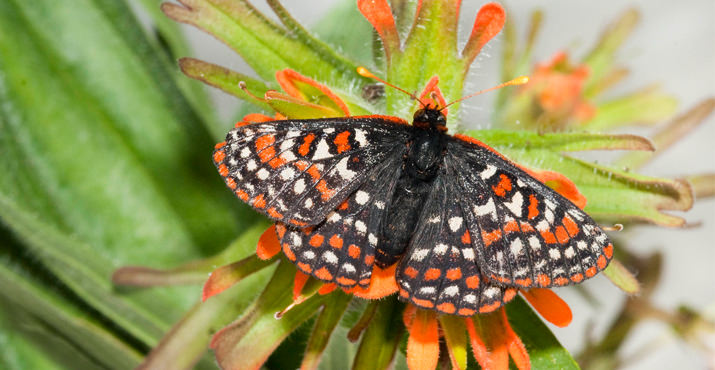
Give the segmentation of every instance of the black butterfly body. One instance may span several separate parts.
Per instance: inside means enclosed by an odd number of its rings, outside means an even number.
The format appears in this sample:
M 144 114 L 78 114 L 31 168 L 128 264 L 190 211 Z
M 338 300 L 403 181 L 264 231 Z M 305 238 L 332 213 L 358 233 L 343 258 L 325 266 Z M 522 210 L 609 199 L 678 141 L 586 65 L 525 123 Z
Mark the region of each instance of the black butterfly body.
M 481 142 L 462 135 L 448 136 L 445 116 L 440 110 L 427 107 L 415 113 L 413 124 L 388 116 L 368 116 L 304 120 L 288 120 L 241 124 L 227 134 L 225 143 L 217 144 L 214 160 L 227 185 L 243 200 L 276 222 L 278 235 L 284 253 L 301 271 L 344 288 L 368 287 L 374 266 L 386 268 L 397 263 L 396 274 L 400 297 L 420 307 L 464 316 L 493 311 L 513 298 L 518 288 L 551 287 L 578 283 L 604 269 L 612 257 L 613 247 L 605 234 L 590 217 L 572 203 Z

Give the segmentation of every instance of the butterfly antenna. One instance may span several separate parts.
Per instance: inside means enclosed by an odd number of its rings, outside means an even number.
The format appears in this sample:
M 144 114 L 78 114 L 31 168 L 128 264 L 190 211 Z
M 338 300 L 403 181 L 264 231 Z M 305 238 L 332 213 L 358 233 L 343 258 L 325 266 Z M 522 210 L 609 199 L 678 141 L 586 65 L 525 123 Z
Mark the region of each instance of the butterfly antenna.
M 498 89 L 508 86 L 518 85 L 522 85 L 528 83 L 530 77 L 526 76 L 521 76 L 493 87 L 483 90 L 477 92 L 463 97 L 459 99 L 453 101 L 442 107 L 442 109 L 446 108 L 451 105 L 462 101 L 478 95 Z
M 364 67 L 357 67 L 357 71 L 361 76 L 373 79 L 404 93 L 411 97 L 412 99 L 417 101 L 421 104 L 423 108 L 427 105 L 419 99 L 414 93 L 411 93 L 384 80 L 376 76 Z

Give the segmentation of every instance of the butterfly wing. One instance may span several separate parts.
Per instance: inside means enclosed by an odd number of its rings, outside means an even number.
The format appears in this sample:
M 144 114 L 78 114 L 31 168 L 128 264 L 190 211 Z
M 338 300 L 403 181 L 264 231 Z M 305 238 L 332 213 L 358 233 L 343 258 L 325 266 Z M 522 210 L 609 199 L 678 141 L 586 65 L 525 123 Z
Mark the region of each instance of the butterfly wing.
M 260 212 L 274 220 L 301 227 L 318 224 L 364 182 L 369 171 L 388 158 L 399 156 L 406 150 L 405 146 L 411 127 L 391 117 L 367 116 L 359 117 L 307 120 L 286 120 L 239 125 L 228 133 L 225 143 L 219 144 L 214 153 L 214 162 L 227 185 L 244 201 Z
M 344 288 L 350 288 L 356 285 L 368 287 L 375 259 L 375 248 L 378 242 L 379 231 L 386 213 L 386 205 L 391 199 L 400 176 L 402 157 L 398 155 L 388 157 L 367 175 L 362 185 L 334 210 L 329 213 L 324 221 L 313 227 L 301 229 L 288 227 L 283 224 L 278 224 L 277 231 L 284 252 L 302 271 L 327 282 L 333 282 Z
M 399 263 L 397 271 L 397 279 L 400 297 L 420 307 L 436 310 L 440 312 L 465 316 L 493 311 L 513 298 L 516 293 L 516 289 L 491 282 L 483 276 L 478 264 L 465 216 L 460 203 L 455 197 L 457 188 L 452 180 L 455 176 L 449 168 L 443 168 L 444 172 L 434 179 L 431 192 L 426 200 L 415 231 L 406 254 Z
M 488 278 L 503 284 L 521 287 L 551 287 L 578 283 L 604 269 L 612 256 L 613 247 L 607 236 L 589 216 L 567 199 L 531 176 L 481 142 L 470 138 L 457 136 L 450 138 L 444 160 L 455 168 L 459 196 L 481 269 Z

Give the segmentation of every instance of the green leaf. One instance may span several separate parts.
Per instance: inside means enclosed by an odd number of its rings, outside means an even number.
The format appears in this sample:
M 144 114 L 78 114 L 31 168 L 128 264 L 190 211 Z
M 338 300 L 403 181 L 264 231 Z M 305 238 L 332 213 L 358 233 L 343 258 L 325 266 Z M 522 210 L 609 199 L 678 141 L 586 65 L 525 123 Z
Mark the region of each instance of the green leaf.
M 259 367 L 288 335 L 300 325 L 316 313 L 318 308 L 324 301 L 324 297 L 314 296 L 299 304 L 283 315 L 280 319 L 276 319 L 275 314 L 284 309 L 292 302 L 291 286 L 296 272 L 295 266 L 286 260 L 282 259 L 273 276 L 257 300 L 245 312 L 243 316 L 217 333 L 211 341 L 211 347 L 215 352 L 217 361 L 222 368 L 252 368 Z
M 655 88 L 647 88 L 642 90 L 598 105 L 598 113 L 594 118 L 586 122 L 579 124 L 582 129 L 590 131 L 604 131 L 627 125 L 631 125 L 636 124 L 645 125 L 658 123 L 672 116 L 676 111 L 678 104 L 676 99 L 672 96 L 664 93 Z
M 513 329 L 523 342 L 528 352 L 530 359 L 532 368 L 537 369 L 550 369 L 554 368 L 563 369 L 579 369 L 578 365 L 568 352 L 558 341 L 551 331 L 524 301 L 521 297 L 517 297 L 510 303 L 506 307 L 508 319 Z
M 2 316 L 9 315 L 3 321 L 8 325 L 13 325 L 22 330 L 34 326 L 53 340 L 66 343 L 68 347 L 80 352 L 80 357 L 65 357 L 49 348 L 44 348 L 56 360 L 61 360 L 67 365 L 82 363 L 81 356 L 95 366 L 104 367 L 134 368 L 139 362 L 142 354 L 116 337 L 113 333 L 91 318 L 87 317 L 85 312 L 65 300 L 57 293 L 46 289 L 41 283 L 30 277 L 25 277 L 6 266 L 7 260 L 0 264 L 0 284 L 3 288 L 0 292 L 4 304 Z M 5 321 L 12 317 L 12 321 Z
M 490 130 L 468 131 L 469 135 L 499 147 L 510 147 L 521 148 L 525 150 L 549 150 L 555 152 L 562 152 L 597 150 L 630 150 L 653 151 L 654 147 L 648 139 L 640 136 L 625 134 L 618 135 L 614 134 L 582 133 L 547 133 L 541 134 L 534 132 L 522 131 Z
M 388 368 L 393 361 L 397 349 L 403 337 L 405 330 L 402 320 L 402 314 L 405 304 L 397 301 L 396 297 L 390 297 L 378 302 L 378 306 L 370 324 L 363 334 L 357 354 L 355 356 L 352 368 L 354 370 L 383 369 Z
M 606 277 L 615 285 L 622 290 L 631 295 L 638 294 L 640 290 L 640 285 L 634 275 L 623 266 L 618 260 L 614 259 L 609 264 L 607 268 L 603 272 Z
M 316 369 L 321 361 L 322 355 L 326 348 L 333 332 L 340 321 L 352 298 L 352 296 L 339 291 L 331 293 L 325 298 L 324 303 L 316 322 L 307 344 L 304 356 L 301 365 L 301 369 Z M 345 338 L 339 338 L 341 341 Z
M 287 30 L 268 19 L 245 0 L 229 2 L 202 0 L 182 0 L 184 6 L 168 3 L 162 4 L 162 9 L 168 16 L 177 21 L 194 25 L 213 35 L 225 43 L 240 55 L 260 77 L 267 81 L 272 80 L 276 71 L 287 68 L 291 68 L 305 75 L 322 80 L 340 79 L 347 85 L 351 81 L 365 81 L 365 79 L 357 74 L 353 65 L 343 58 L 334 53 L 327 53 L 312 49 L 305 39 L 292 37 Z
M 439 322 L 445 338 L 447 347 L 453 366 L 456 364 L 456 369 L 467 369 L 467 357 L 468 353 L 467 342 L 467 333 L 465 327 L 464 318 L 458 316 L 448 315 L 438 315 Z
M 146 358 L 141 366 L 146 369 L 157 368 L 190 369 L 207 351 L 211 335 L 229 323 L 249 306 L 252 300 L 268 280 L 271 274 L 271 269 L 267 269 L 252 274 L 237 284 L 208 301 L 198 303 L 178 321 Z M 214 361 L 207 361 L 210 365 Z

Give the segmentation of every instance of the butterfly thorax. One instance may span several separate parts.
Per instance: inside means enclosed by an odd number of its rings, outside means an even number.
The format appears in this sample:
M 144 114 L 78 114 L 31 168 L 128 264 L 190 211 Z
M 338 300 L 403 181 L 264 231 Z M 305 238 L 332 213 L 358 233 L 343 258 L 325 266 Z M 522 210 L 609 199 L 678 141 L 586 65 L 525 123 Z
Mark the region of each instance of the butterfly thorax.
M 446 119 L 440 110 L 426 108 L 416 112 L 414 117 L 413 126 L 417 128 L 407 143 L 408 149 L 404 157 L 403 169 L 388 209 L 388 214 L 383 224 L 380 242 L 377 247 L 376 260 L 378 266 L 385 267 L 395 263 L 405 252 L 414 231 L 426 199 L 429 195 L 433 181 L 440 171 L 447 139 L 446 130 Z

